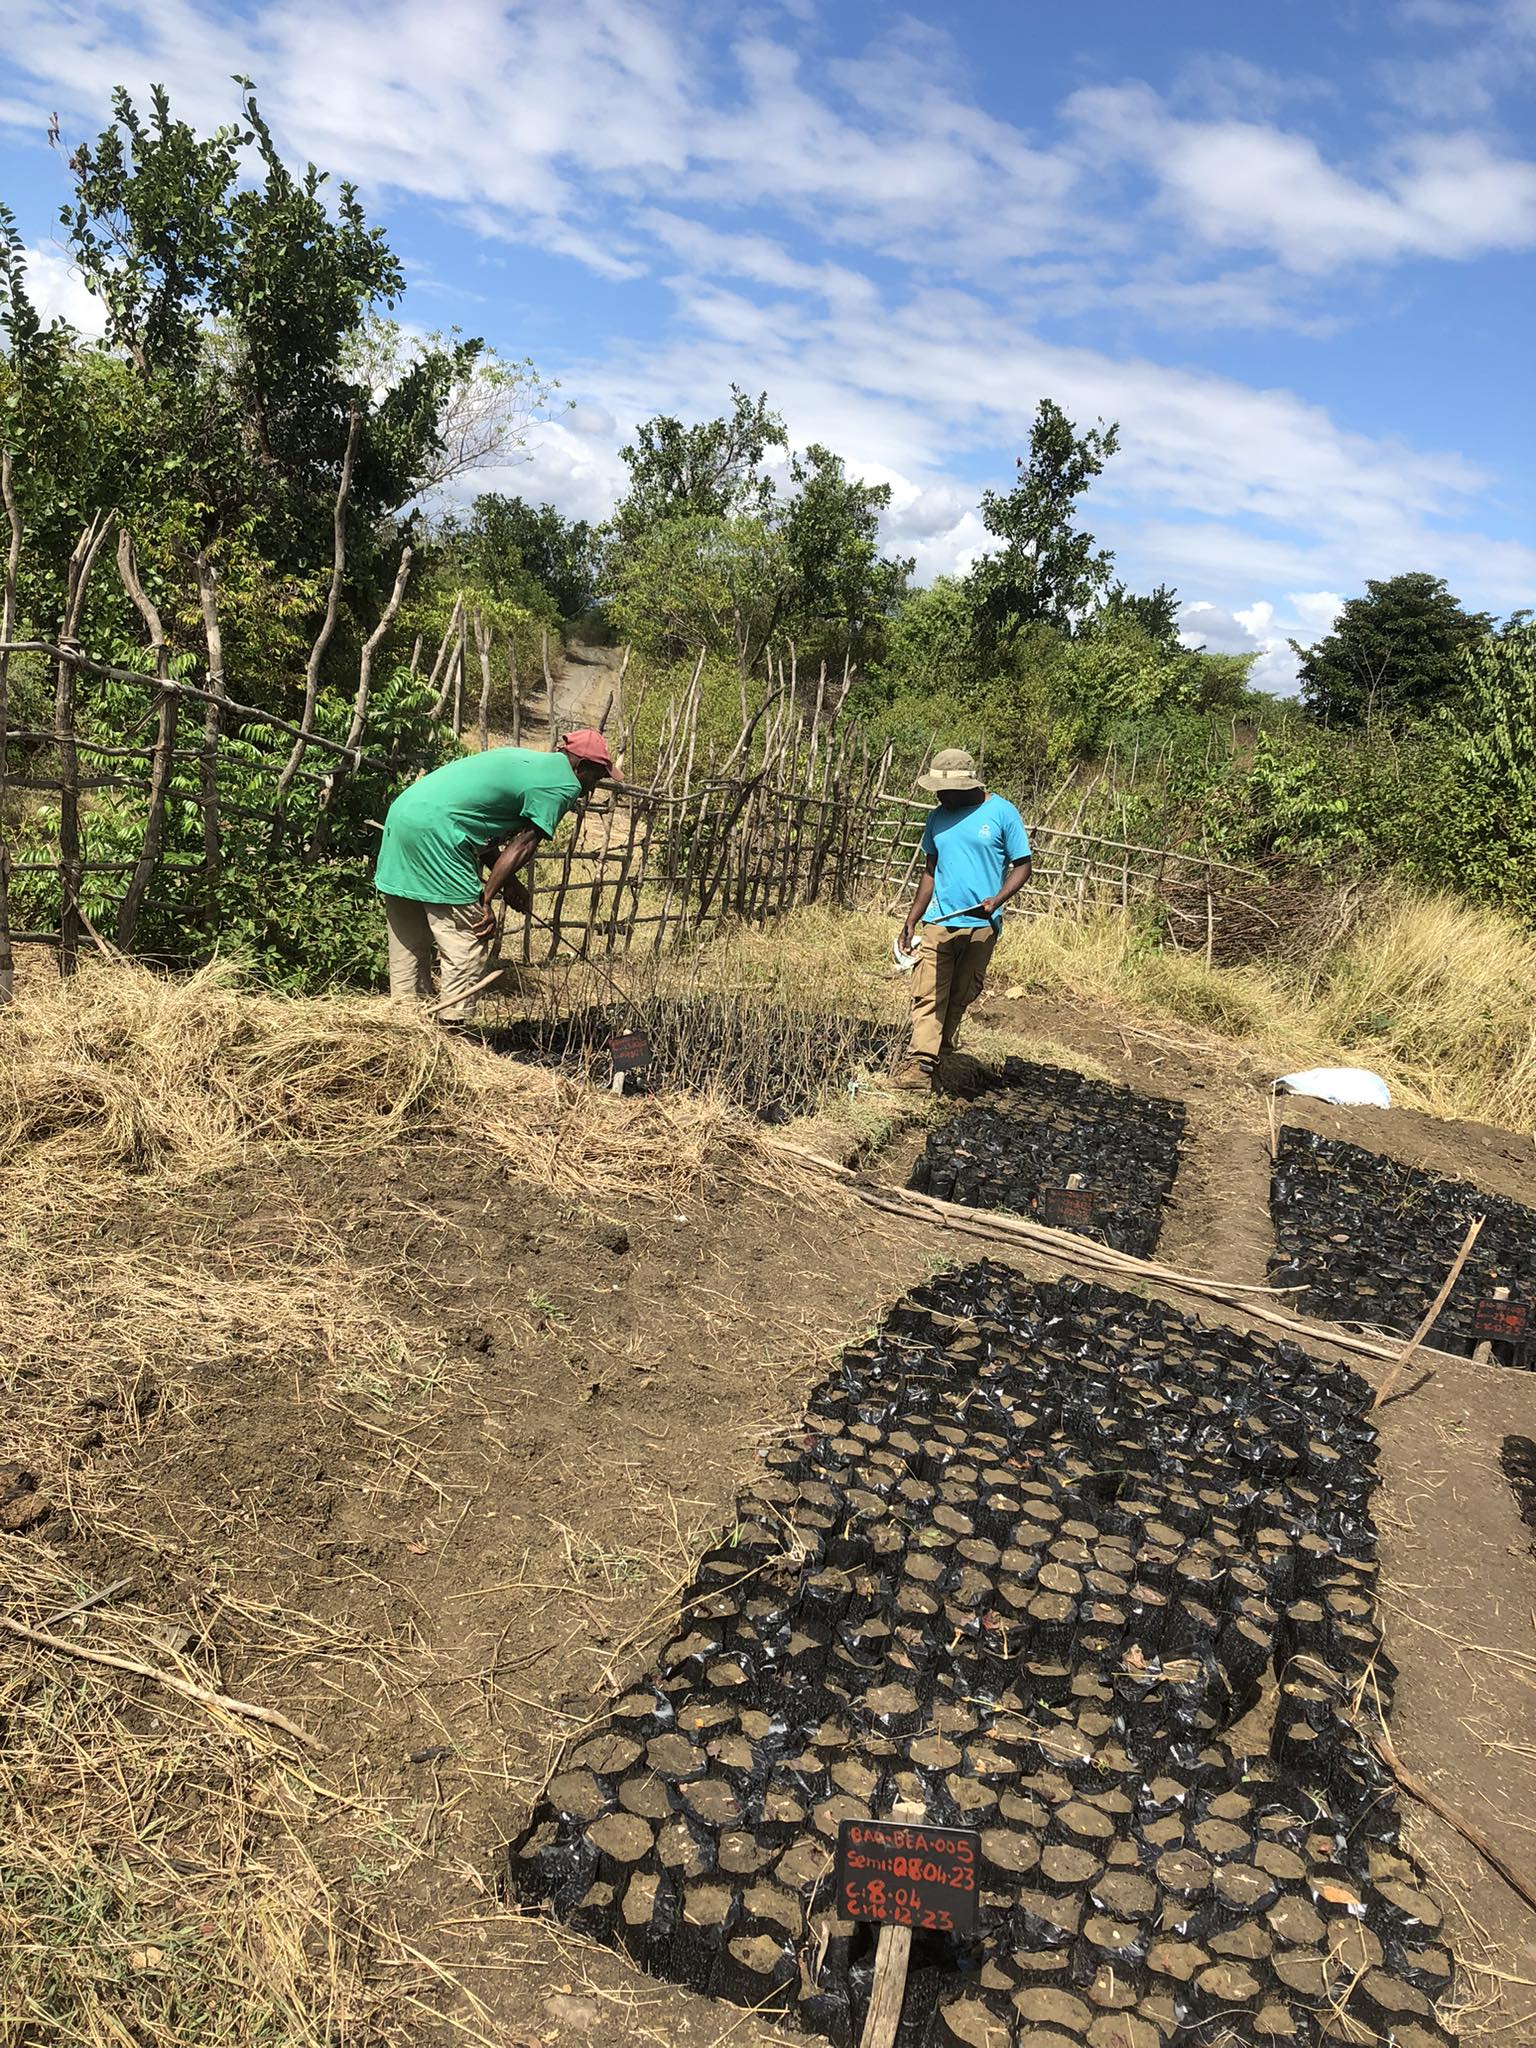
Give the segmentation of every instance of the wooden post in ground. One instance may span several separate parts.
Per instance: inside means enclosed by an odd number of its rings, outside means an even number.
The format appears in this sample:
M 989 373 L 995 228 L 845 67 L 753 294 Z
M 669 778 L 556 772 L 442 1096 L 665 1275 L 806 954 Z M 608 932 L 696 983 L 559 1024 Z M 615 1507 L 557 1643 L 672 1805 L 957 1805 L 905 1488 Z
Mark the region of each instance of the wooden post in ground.
M 878 1937 L 870 1998 L 859 2048 L 893 2048 L 901 2016 L 910 1954 L 912 1931 L 909 1926 L 882 1925 Z M 926 1817 L 922 1805 L 904 1798 L 897 1802 L 891 1818 L 919 1823 Z
M 1472 1357 L 1474 1363 L 1484 1365 L 1493 1364 L 1493 1340 L 1485 1338 L 1479 1341 L 1473 1350 Z M 1491 1298 L 1496 1301 L 1508 1301 L 1511 1290 L 1507 1287 L 1501 1286 L 1494 1289 Z

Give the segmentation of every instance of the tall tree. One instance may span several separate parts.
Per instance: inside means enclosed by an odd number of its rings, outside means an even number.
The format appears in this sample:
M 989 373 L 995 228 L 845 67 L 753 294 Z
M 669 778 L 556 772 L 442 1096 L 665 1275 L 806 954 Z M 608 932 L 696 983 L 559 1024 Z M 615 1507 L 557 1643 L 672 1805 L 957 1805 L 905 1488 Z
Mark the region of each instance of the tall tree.
M 792 458 L 791 478 L 796 490 L 782 510 L 779 526 L 795 578 L 782 628 L 809 651 L 835 658 L 846 652 L 862 660 L 880 623 L 896 608 L 913 566 L 912 560 L 881 556 L 878 524 L 892 497 L 889 485 L 867 483 L 848 475 L 843 459 L 817 443 Z
M 615 510 L 613 526 L 621 544 L 666 520 L 683 517 L 725 518 L 763 516 L 771 504 L 775 490 L 762 465 L 769 449 L 788 445 L 783 419 L 769 409 L 765 393 L 754 400 L 733 384 L 730 414 L 690 426 L 671 416 L 659 415 L 637 428 L 635 441 L 619 451 L 630 471 L 630 488 Z
M 1431 741 L 1430 768 L 1444 779 L 1426 811 L 1419 855 L 1435 879 L 1530 918 L 1536 901 L 1536 627 L 1522 620 L 1476 642 L 1460 656 L 1465 685 L 1424 729 Z
M 558 618 L 575 619 L 593 603 L 596 593 L 595 535 L 586 521 L 567 521 L 548 503 L 536 508 L 521 498 L 491 492 L 476 498 L 468 518 L 444 521 L 442 536 L 448 555 L 494 599 L 525 603 L 533 592 L 544 594 Z
M 1111 579 L 1113 554 L 1097 547 L 1093 535 L 1075 524 L 1078 500 L 1118 447 L 1118 424 L 1095 427 L 1079 435 L 1064 411 L 1050 399 L 1040 400 L 1033 425 L 1028 457 L 1018 459 L 1016 483 L 1006 495 L 987 490 L 980 505 L 984 526 L 1003 545 L 978 560 L 967 579 L 978 639 L 988 652 L 1007 646 L 1025 626 L 1041 623 L 1069 631 L 1084 617 Z
M 1293 642 L 1304 703 L 1320 723 L 1357 727 L 1375 718 L 1399 727 L 1446 705 L 1458 695 L 1467 680 L 1464 658 L 1492 629 L 1490 615 L 1466 612 L 1442 579 L 1425 572 L 1408 572 L 1388 579 L 1367 581 L 1365 595 L 1348 600 L 1328 636 L 1308 648 Z

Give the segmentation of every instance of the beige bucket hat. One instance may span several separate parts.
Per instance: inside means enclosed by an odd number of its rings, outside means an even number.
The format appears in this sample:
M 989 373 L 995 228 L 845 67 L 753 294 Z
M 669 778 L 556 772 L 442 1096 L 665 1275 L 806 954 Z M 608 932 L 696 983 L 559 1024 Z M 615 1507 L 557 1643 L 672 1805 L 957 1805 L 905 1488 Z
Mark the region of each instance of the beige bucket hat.
M 933 757 L 929 770 L 916 778 L 918 787 L 933 793 L 981 790 L 984 786 L 978 775 L 974 758 L 967 750 L 951 748 L 938 751 Z

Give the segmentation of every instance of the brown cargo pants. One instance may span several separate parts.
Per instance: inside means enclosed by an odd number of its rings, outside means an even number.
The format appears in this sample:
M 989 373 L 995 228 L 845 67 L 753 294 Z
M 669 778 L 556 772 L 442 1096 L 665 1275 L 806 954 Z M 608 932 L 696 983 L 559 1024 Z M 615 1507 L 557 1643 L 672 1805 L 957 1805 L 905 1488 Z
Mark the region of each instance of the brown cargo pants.
M 931 1070 L 940 1055 L 955 1050 L 964 1014 L 982 992 L 997 936 L 990 926 L 952 929 L 934 923 L 920 926 L 920 953 L 913 982 L 909 1060 Z
M 394 1001 L 431 1003 L 434 951 L 439 962 L 440 1020 L 446 1025 L 468 1022 L 473 1013 L 475 1001 L 468 995 L 489 968 L 493 941 L 477 939 L 468 928 L 478 912 L 479 905 L 428 904 L 387 894 L 382 897 L 388 933 L 390 993 Z

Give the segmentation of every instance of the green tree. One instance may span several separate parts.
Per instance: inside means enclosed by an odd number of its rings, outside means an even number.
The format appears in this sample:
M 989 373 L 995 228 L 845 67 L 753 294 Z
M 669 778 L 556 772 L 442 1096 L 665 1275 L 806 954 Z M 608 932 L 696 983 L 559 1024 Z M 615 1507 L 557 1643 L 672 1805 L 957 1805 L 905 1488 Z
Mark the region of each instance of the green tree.
M 967 578 L 979 643 L 988 651 L 1007 646 L 1027 624 L 1042 623 L 1070 631 L 1091 609 L 1112 575 L 1113 554 L 1097 547 L 1093 535 L 1075 525 L 1078 500 L 1118 447 L 1118 425 L 1096 427 L 1080 435 L 1062 409 L 1049 399 L 1040 400 L 1032 429 L 1028 459 L 1019 459 L 1017 481 L 1008 493 L 985 492 L 981 508 L 983 524 L 1002 546 L 979 559 Z
M 754 400 L 733 384 L 731 412 L 726 416 L 689 426 L 671 416 L 660 415 L 644 423 L 620 453 L 630 472 L 630 487 L 613 515 L 613 531 L 622 544 L 670 519 L 688 517 L 729 518 L 737 515 L 764 516 L 773 502 L 774 488 L 762 465 L 769 449 L 788 446 L 783 420 L 769 409 L 765 393 Z
M 574 620 L 587 610 L 597 595 L 597 549 L 595 532 L 585 521 L 567 521 L 548 503 L 536 508 L 520 498 L 493 493 L 477 496 L 467 517 L 448 518 L 438 530 L 446 555 L 462 579 L 473 583 L 495 599 L 550 611 L 557 618 Z
M 671 518 L 637 531 L 618 559 L 612 583 L 611 609 L 616 629 L 627 640 L 664 656 L 675 657 L 701 647 L 730 659 L 744 675 L 756 665 L 779 629 L 794 586 L 794 568 L 783 536 L 761 517 L 727 518 L 701 514 Z
M 1152 641 L 1173 650 L 1181 645 L 1178 625 L 1179 603 L 1176 589 L 1161 584 L 1147 594 L 1132 593 L 1124 583 L 1117 582 L 1106 596 L 1089 623 L 1096 629 L 1131 621 L 1140 627 Z
M 889 485 L 867 483 L 849 476 L 842 458 L 817 443 L 791 459 L 791 479 L 796 488 L 778 522 L 793 574 L 785 630 L 805 652 L 836 659 L 847 653 L 862 661 L 899 601 L 913 565 L 911 560 L 881 556 L 878 524 L 891 499 Z
M 1536 918 L 1536 626 L 1522 623 L 1480 640 L 1462 655 L 1463 687 L 1426 729 L 1435 750 L 1428 801 L 1422 806 L 1420 863 L 1435 879 L 1530 919 Z
M 1308 648 L 1293 642 L 1304 704 L 1319 722 L 1337 726 L 1360 726 L 1376 718 L 1397 729 L 1442 707 L 1462 688 L 1467 675 L 1463 657 L 1491 630 L 1489 615 L 1466 612 L 1441 579 L 1425 572 L 1408 572 L 1388 579 L 1367 581 L 1365 595 L 1348 600 L 1328 636 Z

